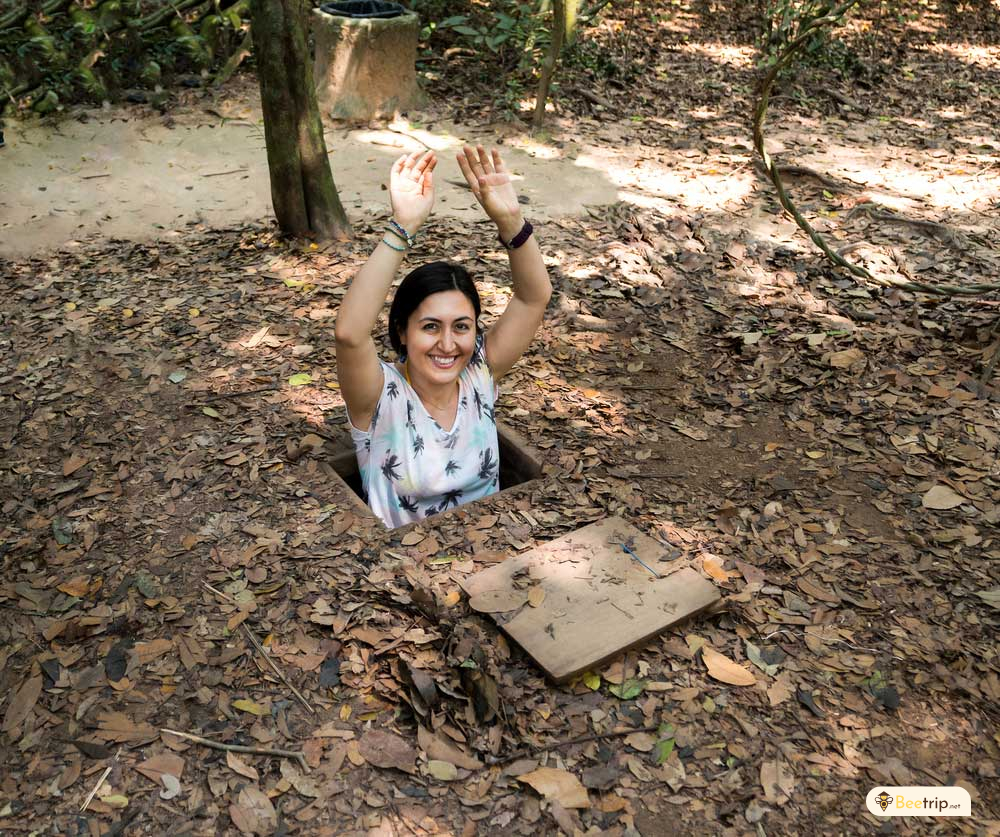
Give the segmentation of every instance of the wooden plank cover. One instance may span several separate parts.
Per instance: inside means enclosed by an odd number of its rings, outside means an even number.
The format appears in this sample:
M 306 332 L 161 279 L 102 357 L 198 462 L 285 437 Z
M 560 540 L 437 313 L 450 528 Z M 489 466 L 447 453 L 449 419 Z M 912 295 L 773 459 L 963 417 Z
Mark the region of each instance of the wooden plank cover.
M 555 683 L 561 683 L 657 635 L 667 628 L 709 607 L 721 597 L 713 584 L 689 567 L 673 569 L 666 548 L 622 519 L 614 517 L 590 525 L 468 577 L 462 584 L 474 609 L 490 613 L 505 632 L 525 650 Z M 643 561 L 663 576 L 658 579 L 619 546 L 624 540 Z

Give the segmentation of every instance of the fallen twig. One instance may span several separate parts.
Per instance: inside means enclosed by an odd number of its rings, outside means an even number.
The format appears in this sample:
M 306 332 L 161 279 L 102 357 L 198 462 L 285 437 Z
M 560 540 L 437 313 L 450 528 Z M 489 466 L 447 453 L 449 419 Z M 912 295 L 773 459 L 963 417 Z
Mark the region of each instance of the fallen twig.
M 121 748 L 119 748 L 109 765 L 101 775 L 98 781 L 85 800 L 80 809 L 81 813 L 85 811 L 99 790 L 117 762 L 121 752 Z
M 661 726 L 657 724 L 640 728 L 632 728 L 605 733 L 598 733 L 581 736 L 548 745 L 522 748 L 502 758 L 495 758 L 487 757 L 485 767 L 506 764 L 527 756 L 538 754 L 560 748 L 605 739 L 623 737 L 635 733 L 647 733 L 656 732 Z
M 235 605 L 239 605 L 233 598 L 211 586 L 211 585 L 203 581 L 202 584 L 206 589 L 224 600 L 228 603 Z
M 839 103 L 858 111 L 863 114 L 867 114 L 869 112 L 867 108 L 862 105 L 855 100 L 832 88 L 822 86 L 821 91 Z
M 249 170 L 246 168 L 241 168 L 239 169 L 219 172 L 207 173 L 201 175 L 201 177 L 213 177 L 220 176 L 229 175 L 237 173 L 245 173 Z
M 250 627 L 244 622 L 242 626 L 254 647 L 264 659 L 286 687 L 290 689 L 295 696 L 310 714 L 315 714 L 315 710 L 298 690 L 287 678 L 276 665 L 271 658 L 270 654 L 266 651 Z
M 244 622 L 242 626 L 248 638 L 255 649 L 264 659 L 281 681 L 295 696 L 310 714 L 316 714 L 314 709 L 307 700 L 276 665 L 251 628 Z M 223 600 L 230 604 L 238 606 L 238 604 L 234 599 L 203 581 L 202 583 L 205 588 Z
M 280 388 L 276 385 L 250 390 L 224 393 L 219 393 L 199 399 L 200 401 L 209 402 L 258 394 L 266 392 L 276 391 Z
M 169 734 L 217 750 L 257 755 L 266 755 L 297 759 L 305 772 L 308 768 L 304 754 L 300 751 L 292 751 L 280 749 L 244 746 L 244 745 L 227 744 L 191 734 L 165 728 L 161 728 L 160 732 Z

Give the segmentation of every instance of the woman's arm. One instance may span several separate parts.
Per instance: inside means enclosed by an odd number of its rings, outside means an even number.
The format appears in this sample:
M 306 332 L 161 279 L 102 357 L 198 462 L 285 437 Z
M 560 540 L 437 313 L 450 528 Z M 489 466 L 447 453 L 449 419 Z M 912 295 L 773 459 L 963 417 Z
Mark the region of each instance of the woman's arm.
M 542 322 L 552 288 L 537 241 L 533 234 L 515 249 L 508 249 L 514 294 L 504 312 L 488 333 L 486 343 L 487 360 L 495 379 L 499 379 L 511 368 L 529 346 Z M 489 156 L 481 145 L 474 149 L 466 146 L 458 156 L 459 165 L 474 195 L 496 225 L 501 241 L 507 246 L 522 231 L 524 221 L 513 185 L 497 149 Z
M 335 329 L 338 381 L 351 421 L 357 429 L 367 430 L 383 387 L 383 376 L 372 332 L 382 309 L 388 291 L 403 259 L 406 242 L 388 230 L 382 240 L 353 280 L 339 308 Z M 390 176 L 390 196 L 394 220 L 411 236 L 415 235 L 430 213 L 434 197 L 432 172 L 436 164 L 436 157 L 432 151 L 401 156 L 393 165 Z

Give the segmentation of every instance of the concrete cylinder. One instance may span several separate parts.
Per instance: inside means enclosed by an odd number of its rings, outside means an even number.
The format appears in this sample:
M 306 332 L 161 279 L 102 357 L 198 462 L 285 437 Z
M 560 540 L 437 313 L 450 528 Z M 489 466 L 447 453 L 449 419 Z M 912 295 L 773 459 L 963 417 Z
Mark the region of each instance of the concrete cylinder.
M 411 11 L 393 18 L 353 18 L 330 14 L 317 7 L 313 10 L 312 23 L 315 45 L 314 76 L 317 98 L 321 113 L 335 118 L 364 120 L 380 116 L 388 116 L 422 105 L 423 97 L 417 83 L 415 66 L 420 17 Z

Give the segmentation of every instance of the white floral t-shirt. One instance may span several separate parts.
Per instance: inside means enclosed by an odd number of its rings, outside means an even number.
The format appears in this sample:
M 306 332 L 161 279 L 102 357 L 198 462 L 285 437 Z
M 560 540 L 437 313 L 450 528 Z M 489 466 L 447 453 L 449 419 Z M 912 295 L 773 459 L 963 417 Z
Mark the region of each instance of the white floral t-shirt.
M 494 407 L 497 390 L 486 360 L 483 339 L 480 334 L 470 361 L 459 377 L 459 402 L 453 427 L 446 431 L 427 412 L 417 394 L 399 371 L 392 365 L 382 362 L 384 385 L 368 431 L 359 430 L 351 423 L 351 432 L 367 502 L 375 514 L 390 528 L 395 528 L 496 492 L 499 488 L 499 450 Z

